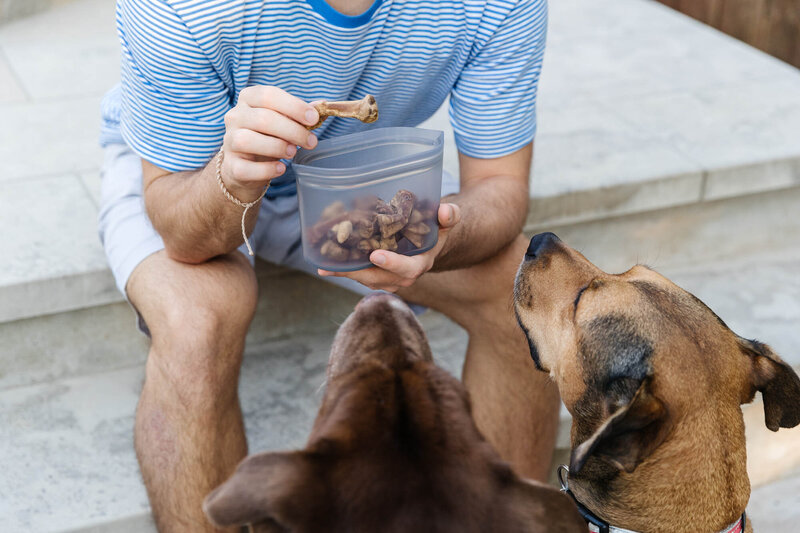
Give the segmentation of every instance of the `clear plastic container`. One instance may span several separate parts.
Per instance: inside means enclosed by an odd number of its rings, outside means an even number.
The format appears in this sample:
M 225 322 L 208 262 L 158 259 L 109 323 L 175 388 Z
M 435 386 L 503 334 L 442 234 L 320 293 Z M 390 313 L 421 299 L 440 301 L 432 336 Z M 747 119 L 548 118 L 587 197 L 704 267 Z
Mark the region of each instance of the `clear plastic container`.
M 431 249 L 438 240 L 438 223 L 437 216 L 441 192 L 443 141 L 443 132 L 416 128 L 395 127 L 372 130 L 321 141 L 314 150 L 300 150 L 295 157 L 293 165 L 297 180 L 304 257 L 312 265 L 329 271 L 354 271 L 370 267 L 369 254 L 376 249 L 385 249 L 406 255 L 414 255 Z

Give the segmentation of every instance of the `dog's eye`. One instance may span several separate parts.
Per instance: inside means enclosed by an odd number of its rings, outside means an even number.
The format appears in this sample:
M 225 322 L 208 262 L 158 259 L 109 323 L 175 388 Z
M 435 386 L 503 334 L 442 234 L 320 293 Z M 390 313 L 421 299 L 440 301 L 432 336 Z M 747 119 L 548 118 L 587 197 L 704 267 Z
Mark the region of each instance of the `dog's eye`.
M 590 284 L 587 284 L 587 285 L 581 288 L 575 298 L 573 304 L 574 308 L 577 309 L 578 304 L 581 298 L 585 291 L 589 288 Z

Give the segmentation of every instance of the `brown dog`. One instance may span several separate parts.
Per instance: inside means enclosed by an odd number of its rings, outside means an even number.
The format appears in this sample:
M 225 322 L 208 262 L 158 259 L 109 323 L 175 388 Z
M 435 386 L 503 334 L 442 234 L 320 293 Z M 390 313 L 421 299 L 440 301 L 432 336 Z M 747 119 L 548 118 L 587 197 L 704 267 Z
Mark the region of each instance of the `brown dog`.
M 584 508 L 604 521 L 620 528 L 653 533 L 736 531 L 751 493 L 746 466 L 743 418 L 740 405 L 752 401 L 757 390 L 762 392 L 767 427 L 773 431 L 800 423 L 800 378 L 766 345 L 738 337 L 704 303 L 645 266 L 637 266 L 621 275 L 606 274 L 550 233 L 534 236 L 518 273 L 515 291 L 515 307 L 521 327 L 526 331 L 535 365 L 551 374 L 572 417 L 569 489 Z
M 365 297 L 338 330 L 328 364 L 327 389 L 305 450 L 257 454 L 244 460 L 230 479 L 207 497 L 203 508 L 212 522 L 219 526 L 258 523 L 257 531 L 284 532 L 422 533 L 427 532 L 586 532 L 586 527 L 571 500 L 555 489 L 518 478 L 482 437 L 471 418 L 469 398 L 460 382 L 435 365 L 423 330 L 412 312 L 402 301 L 390 295 L 378 295 Z

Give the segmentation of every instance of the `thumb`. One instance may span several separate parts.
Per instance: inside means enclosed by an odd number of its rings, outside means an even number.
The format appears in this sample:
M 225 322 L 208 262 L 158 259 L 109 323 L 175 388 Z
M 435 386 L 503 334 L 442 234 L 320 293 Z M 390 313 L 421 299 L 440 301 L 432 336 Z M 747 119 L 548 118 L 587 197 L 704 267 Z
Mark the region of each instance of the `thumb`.
M 460 209 L 458 205 L 450 203 L 443 203 L 439 205 L 438 216 L 439 224 L 442 229 L 447 229 L 453 227 L 460 221 L 461 217 Z

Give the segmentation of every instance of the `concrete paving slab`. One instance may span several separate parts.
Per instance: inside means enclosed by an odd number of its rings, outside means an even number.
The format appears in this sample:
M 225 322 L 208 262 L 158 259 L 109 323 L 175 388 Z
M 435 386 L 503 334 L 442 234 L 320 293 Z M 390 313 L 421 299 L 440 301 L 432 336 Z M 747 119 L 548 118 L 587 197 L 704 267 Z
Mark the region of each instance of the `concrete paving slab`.
M 611 94 L 605 103 L 632 124 L 647 132 L 651 132 L 663 142 L 669 144 L 710 171 L 717 169 L 800 157 L 800 83 L 800 70 L 796 80 L 760 80 L 719 87 L 699 89 L 690 93 L 646 96 L 633 100 Z
M 748 513 L 755 531 L 774 533 L 795 533 L 798 528 L 797 524 L 800 520 L 800 469 L 789 474 L 783 479 L 756 489 L 752 492 L 748 509 Z
M 702 168 L 685 156 L 644 129 L 633 127 L 599 104 L 587 102 L 558 109 L 543 107 L 540 113 L 540 131 L 536 141 L 536 152 L 530 184 L 532 221 L 556 223 L 575 222 L 657 209 L 695 202 L 700 199 L 703 180 Z
M 98 143 L 100 120 L 100 95 L 72 99 L 30 102 L 0 107 L 0 182 L 33 177 L 70 174 L 99 168 L 102 161 L 102 153 Z M 28 202 L 37 202 L 37 195 L 24 198 Z
M 545 197 L 533 196 L 530 201 L 528 220 L 529 226 L 547 226 L 597 221 L 604 219 L 682 206 L 696 202 L 702 195 L 704 179 L 700 172 L 691 172 L 647 181 L 605 186 L 590 190 L 577 190 L 562 194 L 556 197 Z M 568 138 L 558 139 L 565 151 L 569 150 Z M 540 181 L 535 170 L 532 187 L 536 187 Z M 572 166 L 582 166 L 579 161 Z
M 605 99 L 608 95 L 629 98 L 734 84 L 755 79 L 775 79 L 784 76 L 797 77 L 796 69 L 737 40 L 653 1 L 627 0 L 600 3 L 583 0 L 561 0 L 550 4 L 550 27 L 542 83 L 542 97 L 562 104 L 588 97 Z
M 649 130 L 631 125 L 598 102 L 588 102 L 581 104 L 554 108 L 544 106 L 539 114 L 540 131 L 536 141 L 536 156 L 531 184 L 532 192 L 536 197 L 551 197 L 579 190 L 608 188 L 633 182 L 645 182 L 676 176 L 692 175 L 694 188 L 687 190 L 678 189 L 679 201 L 686 203 L 696 201 L 699 197 L 701 170 L 700 166 L 664 142 Z M 662 195 L 669 202 L 668 190 L 663 190 Z
M 135 313 L 117 291 L 106 271 L 101 271 L 106 283 L 111 285 L 108 304 L 93 303 L 84 308 L 9 321 L 0 321 L 0 390 L 46 382 L 77 376 L 94 374 L 141 365 L 149 348 L 145 337 L 137 330 Z M 333 331 L 352 310 L 359 297 L 348 291 L 307 275 L 259 262 L 256 273 L 259 281 L 259 305 L 248 335 L 248 345 L 257 351 L 260 345 L 281 338 Z M 71 293 L 78 300 L 98 287 L 55 287 L 49 289 L 56 294 Z M 15 287 L 3 289 L 5 294 L 35 293 L 41 298 L 46 296 L 35 292 L 49 284 L 38 284 L 34 289 Z M 54 297 L 44 302 L 51 306 L 59 303 Z M 63 278 L 54 278 L 54 283 L 67 284 Z
M 778 190 L 793 187 L 800 185 L 800 158 L 792 158 L 764 163 L 747 165 L 725 169 L 717 169 L 707 174 L 703 194 L 703 200 L 712 200 L 746 195 L 768 190 Z
M 0 45 L 14 70 L 31 97 L 36 100 L 93 95 L 101 95 L 119 80 L 119 44 L 115 27 L 115 2 L 108 0 L 83 0 L 66 4 L 0 27 Z
M 96 374 L 119 369 L 143 366 L 148 349 L 147 338 L 136 329 L 136 317 L 131 307 L 126 303 L 116 303 L 82 309 L 66 313 L 59 313 L 42 316 L 31 319 L 0 323 L 0 390 L 53 381 L 67 377 Z
M 96 207 L 99 207 L 101 200 L 101 175 L 100 171 L 88 171 L 79 173 L 79 177 L 93 201 Z
M 16 75 L 11 68 L 3 53 L 2 47 L 0 47 L 0 105 L 12 104 L 25 101 L 27 97 Z
M 766 259 L 773 254 L 782 255 L 796 253 L 800 248 L 800 218 L 796 214 L 800 199 L 800 188 L 716 201 L 700 203 L 656 211 L 577 224 L 553 225 L 528 225 L 527 232 L 553 231 L 566 242 L 608 272 L 624 272 L 636 263 L 645 263 L 659 270 L 696 267 L 702 269 L 711 264 L 748 258 Z
M 100 304 L 118 300 L 113 284 L 109 285 L 105 257 L 96 234 L 96 209 L 76 175 L 0 182 L 0 227 L 4 228 L 0 254 L 3 258 L 3 267 L 0 271 L 0 289 L 3 295 L 3 303 L 0 307 L 0 322 L 37 314 L 46 314 L 75 308 L 76 302 Z

